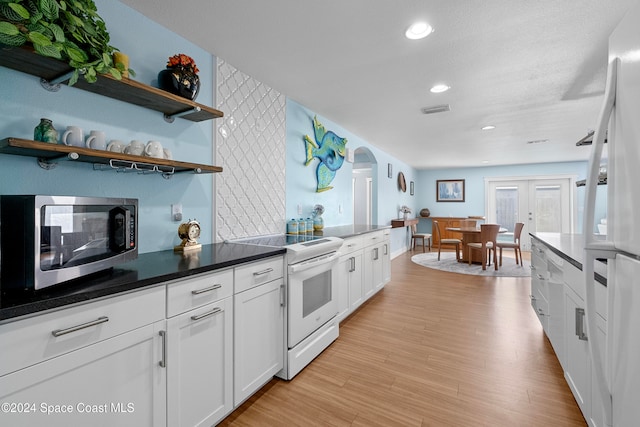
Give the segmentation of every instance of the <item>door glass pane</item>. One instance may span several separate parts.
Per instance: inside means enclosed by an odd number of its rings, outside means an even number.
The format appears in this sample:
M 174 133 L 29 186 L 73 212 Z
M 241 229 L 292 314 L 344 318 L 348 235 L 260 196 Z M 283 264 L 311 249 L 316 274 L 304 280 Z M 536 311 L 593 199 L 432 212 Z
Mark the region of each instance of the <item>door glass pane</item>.
M 535 212 L 536 232 L 554 232 L 558 233 L 562 232 L 562 210 L 560 185 L 535 185 Z
M 331 271 L 329 270 L 317 275 L 303 281 L 302 287 L 303 291 L 303 318 L 305 318 L 309 315 L 314 313 L 315 311 L 331 301 L 332 297 L 331 292 L 331 283 L 332 285 Z
M 497 186 L 495 195 L 496 201 L 496 223 L 501 225 L 501 227 L 507 229 L 507 233 L 513 234 L 515 223 L 518 217 L 519 196 L 518 187 L 516 186 Z

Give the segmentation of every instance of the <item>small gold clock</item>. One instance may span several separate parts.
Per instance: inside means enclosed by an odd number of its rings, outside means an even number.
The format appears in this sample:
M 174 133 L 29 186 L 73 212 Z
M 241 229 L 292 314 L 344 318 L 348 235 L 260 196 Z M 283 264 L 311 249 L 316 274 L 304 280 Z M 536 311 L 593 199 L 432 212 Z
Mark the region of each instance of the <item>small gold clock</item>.
M 181 223 L 178 228 L 178 235 L 182 240 L 181 244 L 174 247 L 174 252 L 180 252 L 197 249 L 200 249 L 202 245 L 197 241 L 201 231 L 199 222 L 193 218 L 193 220 L 189 219 L 189 222 Z

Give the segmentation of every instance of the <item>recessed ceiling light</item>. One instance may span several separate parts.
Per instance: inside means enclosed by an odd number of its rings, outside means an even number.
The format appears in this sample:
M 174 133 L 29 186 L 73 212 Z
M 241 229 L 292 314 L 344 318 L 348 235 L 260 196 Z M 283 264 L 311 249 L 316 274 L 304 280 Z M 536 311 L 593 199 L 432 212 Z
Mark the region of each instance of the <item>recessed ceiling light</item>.
M 495 127 L 494 125 L 488 125 L 483 127 L 480 129 L 484 131 L 488 130 L 492 130 L 496 128 Z
M 433 93 L 441 93 L 446 91 L 450 89 L 450 86 L 449 86 L 445 84 L 439 84 L 435 85 L 429 90 Z
M 414 40 L 421 39 L 427 36 L 434 31 L 432 27 L 426 22 L 418 22 L 413 24 L 406 30 L 405 35 L 408 39 Z

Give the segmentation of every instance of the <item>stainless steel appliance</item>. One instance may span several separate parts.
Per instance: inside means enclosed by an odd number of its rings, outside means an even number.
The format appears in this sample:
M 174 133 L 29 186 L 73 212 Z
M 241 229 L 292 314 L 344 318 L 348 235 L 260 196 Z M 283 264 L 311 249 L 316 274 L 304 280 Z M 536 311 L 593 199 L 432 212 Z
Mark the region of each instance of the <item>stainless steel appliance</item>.
M 138 203 L 137 199 L 79 197 L 69 196 L 18 195 L 2 195 L 0 201 L 1 282 L 3 293 L 21 290 L 38 290 L 112 267 L 117 264 L 137 258 L 137 223 Z
M 342 246 L 344 240 L 334 237 L 308 235 L 278 235 L 247 239 L 237 242 L 286 248 L 287 270 L 287 346 L 285 367 L 279 376 L 285 379 L 291 379 L 307 365 L 339 336 L 338 322 L 336 316 L 338 311 L 337 298 L 337 281 L 335 267 L 338 260 L 337 250 Z

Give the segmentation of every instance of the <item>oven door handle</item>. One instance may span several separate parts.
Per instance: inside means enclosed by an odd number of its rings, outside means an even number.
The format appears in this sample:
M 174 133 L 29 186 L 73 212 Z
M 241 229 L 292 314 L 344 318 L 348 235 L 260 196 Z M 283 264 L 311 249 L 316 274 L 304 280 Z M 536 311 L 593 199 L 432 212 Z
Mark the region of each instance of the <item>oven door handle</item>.
M 313 260 L 309 260 L 298 264 L 293 265 L 289 267 L 291 273 L 296 273 L 328 264 L 335 263 L 338 259 L 338 255 L 335 253 L 331 254 L 333 255 L 321 257 L 317 259 Z

